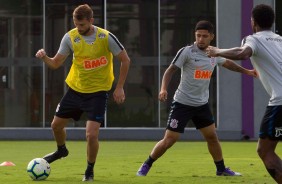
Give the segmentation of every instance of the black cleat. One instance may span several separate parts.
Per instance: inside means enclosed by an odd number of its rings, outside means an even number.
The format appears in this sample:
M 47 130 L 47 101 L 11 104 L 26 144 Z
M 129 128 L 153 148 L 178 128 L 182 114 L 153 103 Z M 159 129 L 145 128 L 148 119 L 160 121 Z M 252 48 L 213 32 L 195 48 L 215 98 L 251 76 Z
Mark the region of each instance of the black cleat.
M 68 156 L 69 153 L 67 149 L 59 151 L 58 150 L 52 153 L 50 153 L 44 156 L 43 159 L 45 159 L 49 164 L 57 160 L 65 157 Z

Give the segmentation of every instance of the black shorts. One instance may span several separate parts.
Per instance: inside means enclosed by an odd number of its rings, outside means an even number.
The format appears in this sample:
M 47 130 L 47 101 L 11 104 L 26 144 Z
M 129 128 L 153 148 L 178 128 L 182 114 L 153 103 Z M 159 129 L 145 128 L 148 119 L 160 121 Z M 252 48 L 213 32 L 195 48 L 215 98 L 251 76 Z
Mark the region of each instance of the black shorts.
M 95 121 L 100 123 L 104 123 L 104 115 L 106 110 L 107 104 L 108 94 L 106 91 L 102 91 L 93 93 L 83 93 L 77 92 L 69 88 L 66 94 L 65 94 L 60 102 L 57 107 L 55 115 L 58 117 L 63 118 L 71 118 L 77 121 L 79 120 L 83 112 L 85 112 L 87 116 L 88 120 Z
M 278 105 L 280 106 L 267 106 L 264 116 L 261 123 L 259 135 L 260 138 L 263 139 L 267 137 L 270 139 L 275 140 L 282 140 L 282 105 Z
M 210 109 L 208 103 L 204 105 L 196 107 L 186 105 L 173 101 L 167 124 L 167 129 L 168 129 L 175 132 L 183 133 L 186 126 L 189 120 L 192 119 L 196 127 L 196 129 L 200 129 L 208 126 L 214 123 L 214 119 Z

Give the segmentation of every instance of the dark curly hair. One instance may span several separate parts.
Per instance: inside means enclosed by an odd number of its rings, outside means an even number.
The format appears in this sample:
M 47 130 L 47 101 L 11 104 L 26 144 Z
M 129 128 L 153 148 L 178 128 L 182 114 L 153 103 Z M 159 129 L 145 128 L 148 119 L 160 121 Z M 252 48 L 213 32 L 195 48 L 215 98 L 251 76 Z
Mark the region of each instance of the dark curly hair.
M 274 23 L 275 15 L 274 11 L 271 6 L 269 6 L 264 4 L 260 4 L 256 6 L 255 6 L 252 11 L 252 16 L 253 20 L 257 23 L 260 28 L 265 29 L 269 29 L 271 28 L 273 23 Z

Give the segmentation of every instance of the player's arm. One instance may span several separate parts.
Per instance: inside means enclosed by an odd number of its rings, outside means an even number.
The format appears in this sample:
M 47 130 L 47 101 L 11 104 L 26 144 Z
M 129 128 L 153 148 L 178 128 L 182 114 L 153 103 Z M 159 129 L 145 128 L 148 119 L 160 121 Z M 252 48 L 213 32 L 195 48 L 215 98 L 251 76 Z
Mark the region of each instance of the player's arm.
M 173 64 L 171 64 L 166 70 L 163 76 L 162 81 L 161 88 L 159 94 L 159 100 L 162 101 L 166 101 L 167 99 L 167 94 L 168 96 L 167 89 L 173 75 L 178 69 L 178 67 Z
M 116 85 L 115 91 L 114 91 L 113 95 L 115 102 L 119 104 L 124 102 L 125 98 L 125 96 L 124 89 L 123 89 L 127 76 L 130 64 L 130 59 L 125 49 L 124 49 L 116 56 L 121 63 L 120 68 L 119 76 L 118 81 Z
M 256 71 L 257 70 L 251 69 L 253 70 L 249 70 L 243 67 L 232 61 L 227 59 L 222 65 L 224 67 L 232 71 L 241 73 L 249 75 L 255 77 L 259 76 L 258 75 Z
M 47 64 L 48 67 L 52 69 L 56 69 L 60 67 L 63 63 L 66 60 L 67 56 L 57 53 L 53 58 L 48 57 L 44 49 L 40 49 L 36 54 L 35 56 L 40 59 L 46 64 Z
M 110 52 L 121 62 L 119 75 L 115 90 L 114 89 L 113 95 L 114 101 L 119 104 L 123 103 L 125 100 L 125 96 L 124 89 L 123 89 L 127 76 L 130 64 L 130 59 L 125 49 L 121 43 L 119 41 L 116 36 L 111 33 L 109 33 L 109 37 L 108 41 L 109 47 Z
M 206 53 L 207 53 L 209 57 L 222 57 L 234 60 L 244 60 L 250 58 L 252 54 L 252 49 L 248 46 L 238 47 L 227 49 L 221 49 L 214 47 L 210 46 L 206 49 Z
M 51 58 L 47 55 L 45 50 L 43 49 L 38 50 L 38 51 L 35 56 L 40 59 L 45 63 L 46 63 L 48 67 L 52 69 L 56 69 L 60 67 L 66 59 L 70 53 L 71 51 L 72 46 L 71 45 L 71 41 L 68 33 L 66 33 L 62 39 L 60 45 L 60 47 L 56 55 L 52 58 Z

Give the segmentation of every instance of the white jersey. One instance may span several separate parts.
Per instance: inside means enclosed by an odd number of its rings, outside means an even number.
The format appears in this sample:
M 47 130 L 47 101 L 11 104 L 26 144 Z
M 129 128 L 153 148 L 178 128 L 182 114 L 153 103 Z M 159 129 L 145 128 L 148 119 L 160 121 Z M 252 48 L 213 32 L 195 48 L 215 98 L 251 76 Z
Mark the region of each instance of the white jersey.
M 282 105 L 282 37 L 276 34 L 271 31 L 261 31 L 247 37 L 243 39 L 242 44 L 248 46 L 252 49 L 253 53 L 250 59 L 254 68 L 258 71 L 260 81 L 261 81 L 268 94 L 270 95 L 269 106 Z
M 176 91 L 174 96 L 174 100 L 182 104 L 193 106 L 200 106 L 208 103 L 209 95 L 209 86 L 212 73 L 214 69 L 217 64 L 223 64 L 227 59 L 218 57 L 214 58 L 215 57 L 209 58 L 206 53 L 198 48 L 196 44 L 189 46 L 187 46 L 179 50 L 177 54 L 173 60 L 171 64 L 181 68 L 181 78 L 180 83 Z

